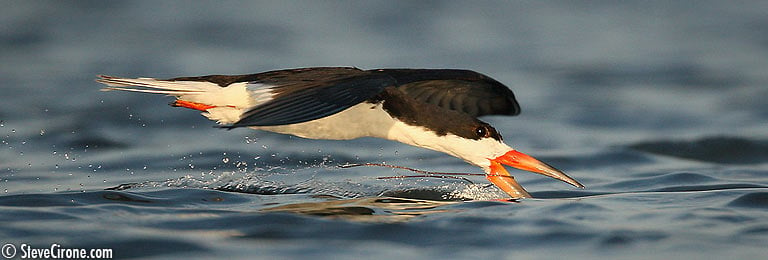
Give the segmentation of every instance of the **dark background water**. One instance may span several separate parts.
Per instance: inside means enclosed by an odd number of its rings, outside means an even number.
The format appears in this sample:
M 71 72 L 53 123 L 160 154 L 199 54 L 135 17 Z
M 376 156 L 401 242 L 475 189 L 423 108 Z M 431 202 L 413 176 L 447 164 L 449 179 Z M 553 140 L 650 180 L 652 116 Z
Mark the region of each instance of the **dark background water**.
M 644 1 L 640 2 L 570 1 L 291 1 L 244 2 L 230 1 L 3 1 L 0 23 L 0 242 L 47 247 L 56 242 L 68 248 L 113 248 L 116 257 L 199 258 L 221 257 L 244 258 L 474 258 L 593 259 L 597 257 L 637 259 L 759 259 L 768 255 L 768 45 L 768 1 Z M 503 134 L 507 143 L 562 169 L 588 187 L 584 191 L 529 173 L 512 172 L 536 198 L 513 203 L 489 200 L 504 197 L 481 178 L 468 182 L 436 179 L 376 179 L 408 172 L 368 167 L 337 169 L 341 163 L 382 162 L 435 171 L 480 172 L 475 168 L 447 155 L 380 140 L 316 141 L 242 129 L 223 131 L 193 111 L 168 107 L 169 98 L 128 93 L 102 92 L 93 80 L 98 74 L 132 77 L 164 77 L 246 73 L 307 66 L 355 66 L 366 69 L 392 67 L 472 69 L 494 77 L 514 90 L 524 111 L 519 117 L 485 117 Z

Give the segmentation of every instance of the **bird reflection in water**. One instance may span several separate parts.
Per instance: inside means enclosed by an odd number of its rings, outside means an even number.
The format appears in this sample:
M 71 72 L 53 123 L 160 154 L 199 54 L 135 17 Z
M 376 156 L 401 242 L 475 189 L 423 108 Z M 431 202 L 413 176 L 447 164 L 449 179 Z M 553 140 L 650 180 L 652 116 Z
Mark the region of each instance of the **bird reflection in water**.
M 364 222 L 398 222 L 407 221 L 415 217 L 429 214 L 460 211 L 459 209 L 445 209 L 445 206 L 460 203 L 455 201 L 439 201 L 389 197 L 375 197 L 351 199 L 340 199 L 334 196 L 320 195 L 315 198 L 328 198 L 329 201 L 303 203 L 299 203 L 262 209 L 265 212 L 286 212 L 348 220 Z

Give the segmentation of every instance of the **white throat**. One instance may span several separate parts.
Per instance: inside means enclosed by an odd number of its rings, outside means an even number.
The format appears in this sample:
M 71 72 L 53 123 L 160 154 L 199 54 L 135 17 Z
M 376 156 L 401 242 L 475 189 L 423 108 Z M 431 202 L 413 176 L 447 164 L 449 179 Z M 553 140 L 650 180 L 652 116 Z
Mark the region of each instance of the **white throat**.
M 445 135 L 441 136 L 421 126 L 413 126 L 397 121 L 390 130 L 387 139 L 392 140 L 411 145 L 446 153 L 455 157 L 462 159 L 471 164 L 481 167 L 487 171 L 490 164 L 489 160 L 500 156 L 513 149 L 505 144 L 492 138 L 483 138 L 475 140 L 464 138 L 450 133 Z

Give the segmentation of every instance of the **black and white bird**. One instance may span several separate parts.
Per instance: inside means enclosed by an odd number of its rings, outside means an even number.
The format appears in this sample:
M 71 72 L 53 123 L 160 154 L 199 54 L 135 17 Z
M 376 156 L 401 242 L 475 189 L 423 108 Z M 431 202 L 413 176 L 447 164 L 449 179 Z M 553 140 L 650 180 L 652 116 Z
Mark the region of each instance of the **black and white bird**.
M 521 110 L 511 90 L 496 80 L 474 71 L 453 69 L 383 69 L 365 70 L 349 67 L 315 67 L 272 71 L 245 75 L 215 75 L 166 79 L 142 78 L 123 78 L 101 75 L 96 81 L 108 85 L 103 90 L 116 90 L 170 95 L 178 98 L 172 105 L 201 111 L 204 116 L 219 123 L 225 128 L 245 127 L 314 139 L 348 140 L 363 137 L 377 137 L 446 153 L 464 160 L 483 169 L 487 179 L 513 198 L 532 197 L 505 169 L 505 165 L 551 177 L 582 188 L 582 184 L 559 170 L 512 148 L 503 142 L 501 135 L 490 125 L 475 118 L 484 115 L 517 115 Z

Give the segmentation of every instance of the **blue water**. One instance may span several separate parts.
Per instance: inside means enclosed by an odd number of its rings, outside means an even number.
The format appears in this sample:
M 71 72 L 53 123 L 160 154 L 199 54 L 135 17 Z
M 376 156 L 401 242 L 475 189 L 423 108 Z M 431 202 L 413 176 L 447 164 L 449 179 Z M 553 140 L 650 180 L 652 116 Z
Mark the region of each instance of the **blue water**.
M 14 1 L 0 10 L 0 231 L 0 243 L 44 248 L 56 243 L 68 248 L 112 248 L 116 258 L 231 258 L 422 259 L 427 258 L 520 259 L 764 259 L 768 254 L 768 18 L 768 1 L 519 2 L 411 1 L 281 1 L 259 2 L 213 1 Z M 377 179 L 410 172 L 377 167 L 338 168 L 345 163 L 381 162 L 434 171 L 479 173 L 478 169 L 447 155 L 382 140 L 317 141 L 243 129 L 222 130 L 193 111 L 169 107 L 167 97 L 98 91 L 95 75 L 164 77 L 247 73 L 306 66 L 469 68 L 491 76 L 513 88 L 524 111 L 519 117 L 486 117 L 512 146 L 560 168 L 587 186 L 584 190 L 534 174 L 512 171 L 535 198 L 505 203 L 503 194 L 478 177 L 470 181 L 443 179 Z

